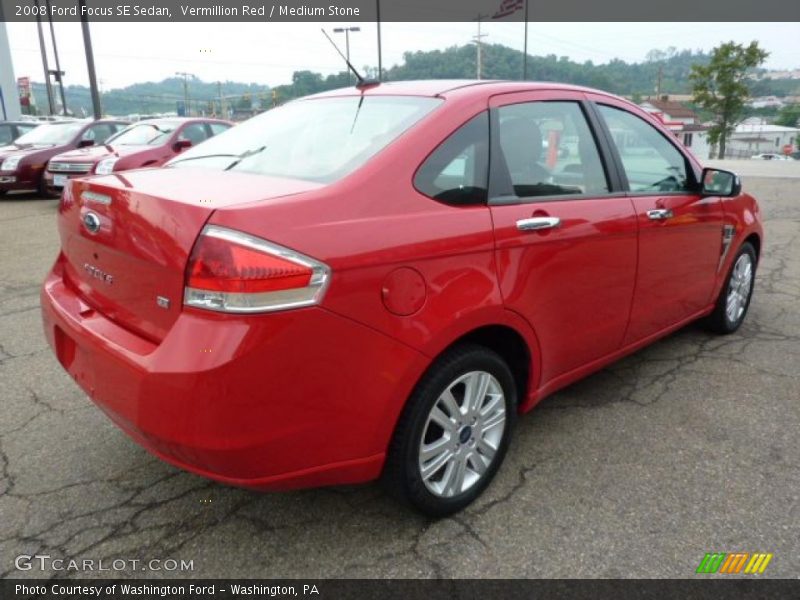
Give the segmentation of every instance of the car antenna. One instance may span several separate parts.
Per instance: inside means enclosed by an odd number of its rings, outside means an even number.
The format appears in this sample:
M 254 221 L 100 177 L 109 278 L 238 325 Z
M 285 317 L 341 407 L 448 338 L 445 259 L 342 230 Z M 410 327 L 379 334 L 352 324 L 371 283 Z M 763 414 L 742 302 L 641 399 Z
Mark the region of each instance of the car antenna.
M 365 79 L 355 68 L 341 51 L 326 31 L 321 27 L 322 32 L 344 61 L 349 69 L 356 77 L 358 81 L 355 87 L 359 89 L 362 89 L 380 84 L 380 81 L 373 79 Z

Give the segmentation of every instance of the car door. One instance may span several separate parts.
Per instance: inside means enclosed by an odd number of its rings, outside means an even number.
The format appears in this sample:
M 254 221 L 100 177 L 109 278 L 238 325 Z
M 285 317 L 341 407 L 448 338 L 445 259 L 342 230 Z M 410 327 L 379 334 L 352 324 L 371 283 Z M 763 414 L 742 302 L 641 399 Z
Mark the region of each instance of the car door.
M 637 228 L 635 212 L 606 156 L 602 153 L 595 122 L 582 93 L 563 91 L 541 91 L 498 95 L 490 99 L 491 131 L 490 208 L 495 230 L 498 279 L 506 306 L 524 316 L 533 326 L 541 348 L 541 380 L 543 384 L 620 349 L 626 327 L 635 283 L 637 255 Z
M 639 226 L 639 266 L 630 322 L 624 343 L 633 343 L 695 316 L 712 302 L 712 295 L 722 247 L 723 211 L 720 198 L 700 196 L 699 173 L 671 135 L 653 126 L 646 114 L 637 115 L 623 104 L 598 96 L 597 111 L 612 140 L 611 146 L 626 186 L 630 191 Z

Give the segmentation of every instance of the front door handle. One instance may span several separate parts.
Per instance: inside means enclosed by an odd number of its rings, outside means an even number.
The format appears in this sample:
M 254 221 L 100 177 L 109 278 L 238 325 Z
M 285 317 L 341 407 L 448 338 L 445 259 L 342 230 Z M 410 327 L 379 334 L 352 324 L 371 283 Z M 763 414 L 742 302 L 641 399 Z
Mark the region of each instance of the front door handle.
M 531 218 L 516 221 L 517 229 L 521 231 L 532 231 L 549 229 L 559 227 L 561 222 L 559 217 L 535 217 Z
M 653 209 L 647 211 L 647 215 L 649 219 L 654 220 L 663 220 L 668 219 L 673 217 L 673 211 L 670 209 Z

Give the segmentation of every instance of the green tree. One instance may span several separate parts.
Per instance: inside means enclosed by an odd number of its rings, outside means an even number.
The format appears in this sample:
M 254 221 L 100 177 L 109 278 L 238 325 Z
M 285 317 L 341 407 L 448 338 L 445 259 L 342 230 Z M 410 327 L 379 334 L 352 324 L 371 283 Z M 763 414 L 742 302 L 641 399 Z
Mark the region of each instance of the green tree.
M 709 130 L 709 140 L 713 146 L 719 146 L 719 156 L 724 158 L 727 140 L 734 130 L 744 111 L 745 102 L 749 94 L 747 79 L 749 72 L 762 64 L 769 54 L 754 41 L 748 47 L 732 42 L 725 43 L 713 49 L 710 62 L 704 65 L 693 65 L 689 77 L 695 102 L 702 108 L 706 109 L 714 115 L 714 124 Z
M 791 104 L 781 108 L 775 122 L 776 125 L 788 127 L 796 127 L 800 126 L 800 104 Z

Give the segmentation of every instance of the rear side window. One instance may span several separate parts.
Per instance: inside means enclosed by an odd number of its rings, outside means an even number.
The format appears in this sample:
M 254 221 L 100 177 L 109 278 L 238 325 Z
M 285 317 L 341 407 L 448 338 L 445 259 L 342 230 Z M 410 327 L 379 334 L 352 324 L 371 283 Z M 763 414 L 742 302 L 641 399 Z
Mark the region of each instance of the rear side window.
M 624 110 L 600 104 L 598 108 L 610 131 L 624 168 L 631 191 L 647 193 L 679 192 L 690 191 L 694 188 L 693 179 L 684 155 L 653 126 L 639 117 Z
M 455 205 L 486 204 L 488 191 L 488 154 L 489 132 L 488 113 L 484 112 L 469 121 L 449 136 L 425 161 L 418 170 L 414 179 L 414 185 L 418 191 L 436 200 Z
M 497 111 L 499 152 L 503 160 L 495 162 L 499 171 L 497 179 L 499 195 L 523 198 L 560 195 L 599 195 L 607 193 L 610 189 L 602 161 L 593 135 L 582 110 L 578 102 L 566 101 L 560 102 L 540 101 L 501 106 Z

